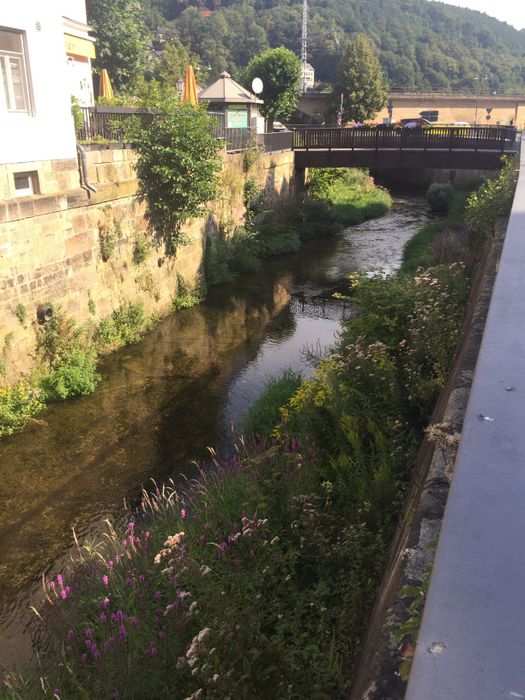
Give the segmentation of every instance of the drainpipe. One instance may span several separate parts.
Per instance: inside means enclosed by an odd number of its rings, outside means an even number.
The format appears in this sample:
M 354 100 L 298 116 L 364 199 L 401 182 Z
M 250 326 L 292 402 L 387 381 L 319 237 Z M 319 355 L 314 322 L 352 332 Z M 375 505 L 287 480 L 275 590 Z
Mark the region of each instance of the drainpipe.
M 78 157 L 81 176 L 81 186 L 91 192 L 97 192 L 97 189 L 89 182 L 87 172 L 87 163 L 85 150 L 83 148 L 80 144 L 77 144 L 77 155 Z

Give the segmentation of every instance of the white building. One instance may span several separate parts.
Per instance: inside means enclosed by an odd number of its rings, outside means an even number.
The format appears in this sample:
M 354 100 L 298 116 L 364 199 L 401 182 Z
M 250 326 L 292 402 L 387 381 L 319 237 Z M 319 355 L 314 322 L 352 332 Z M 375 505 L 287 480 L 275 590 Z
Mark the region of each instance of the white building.
M 18 2 L 1 2 L 0 7 L 0 199 L 48 191 L 41 170 L 49 170 L 49 161 L 76 159 L 76 142 L 71 109 L 71 96 L 75 95 L 82 104 L 92 104 L 93 91 L 90 60 L 94 55 L 93 39 L 89 37 L 84 0 L 64 0 L 48 2 L 40 0 L 18 0 Z M 46 169 L 41 167 L 42 162 L 48 162 Z
M 308 90 L 314 88 L 315 76 L 315 71 L 313 67 L 309 62 L 304 65 L 302 65 L 301 78 L 302 81 L 301 84 L 304 90 Z

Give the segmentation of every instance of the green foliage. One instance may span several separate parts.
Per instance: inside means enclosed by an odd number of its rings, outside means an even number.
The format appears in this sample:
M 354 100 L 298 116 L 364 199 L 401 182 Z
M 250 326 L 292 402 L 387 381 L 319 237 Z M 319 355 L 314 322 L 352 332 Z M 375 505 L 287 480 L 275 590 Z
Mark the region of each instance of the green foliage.
M 86 5 L 88 22 L 94 29 L 97 40 L 97 55 L 94 62 L 97 69 L 106 68 L 115 90 L 125 92 L 132 92 L 139 78 L 143 75 L 147 62 L 148 41 L 142 6 L 140 0 L 113 0 L 109 3 L 104 0 L 87 0 Z
M 26 317 L 26 308 L 24 304 L 20 303 L 16 305 L 15 314 L 18 320 L 23 327 L 25 325 Z
M 109 214 L 107 219 L 99 222 L 98 228 L 99 232 L 99 246 L 101 258 L 105 262 L 109 261 L 113 254 L 118 240 L 122 237 L 121 221 L 112 218 Z
M 75 130 L 78 133 L 80 129 L 84 126 L 84 121 L 83 114 L 81 109 L 77 98 L 72 95 L 71 98 L 71 111 L 73 118 Z
M 261 107 L 262 114 L 268 119 L 270 132 L 273 126 L 273 120 L 279 117 L 283 119 L 289 118 L 296 107 L 300 92 L 300 86 L 301 66 L 299 58 L 291 51 L 283 47 L 270 49 L 259 56 L 251 59 L 244 72 L 243 77 L 245 83 L 249 85 L 255 76 L 261 78 L 264 86 L 262 96 L 264 103 Z
M 514 158 L 506 158 L 503 167 L 497 176 L 488 180 L 476 191 L 469 196 L 467 203 L 465 217 L 473 238 L 478 242 L 482 241 L 488 234 L 494 235 L 496 222 L 499 217 L 510 212 L 514 194 L 516 181 L 516 162 Z
M 136 232 L 133 239 L 133 246 L 132 257 L 134 264 L 139 265 L 145 261 L 152 247 L 151 239 L 146 235 L 140 232 Z
M 451 226 L 455 228 L 462 225 L 467 195 L 464 191 L 458 190 L 454 190 L 454 197 L 446 217 L 431 221 L 427 224 L 414 236 L 405 244 L 402 267 L 402 272 L 413 273 L 420 267 L 424 268 L 433 266 L 440 262 L 433 247 L 433 244 L 436 238 L 445 227 Z
M 303 375 L 288 368 L 279 376 L 270 378 L 262 395 L 255 403 L 250 406 L 248 413 L 243 422 L 243 431 L 248 435 L 261 435 L 269 438 L 281 419 L 280 408 L 287 402 L 300 386 Z
M 91 315 L 95 315 L 96 311 L 96 305 L 94 300 L 90 297 L 89 296 L 88 303 L 88 310 Z
M 361 122 L 374 117 L 379 110 L 385 105 L 387 97 L 387 91 L 381 67 L 375 49 L 365 35 L 358 34 L 349 43 L 343 51 L 339 65 L 337 80 L 333 88 L 334 96 L 333 110 L 340 110 L 340 95 L 343 94 L 343 104 L 342 117 L 343 123 L 350 120 Z
M 177 292 L 175 297 L 173 300 L 173 308 L 177 310 L 193 307 L 201 303 L 203 299 L 202 293 L 198 290 L 193 289 L 188 286 L 183 276 L 179 273 L 177 273 Z
M 21 380 L 16 384 L 11 386 L 6 383 L 0 371 L 0 438 L 9 435 L 26 426 L 33 416 L 40 412 L 45 406 L 42 395 L 42 392 L 27 380 Z
M 146 314 L 144 310 L 144 304 L 141 302 L 123 304 L 112 313 L 112 315 L 102 320 L 97 329 L 95 335 L 95 342 L 98 348 L 106 351 L 110 350 L 114 350 L 126 344 L 132 344 L 140 341 L 144 334 L 151 326 L 151 320 Z
M 188 103 L 175 101 L 174 96 L 160 97 L 158 92 L 146 101 L 152 112 L 151 121 L 144 126 L 136 145 L 138 154 L 137 173 L 140 181 L 139 194 L 147 203 L 146 215 L 151 228 L 159 240 L 163 242 L 168 253 L 172 253 L 186 241 L 180 227 L 190 219 L 203 214 L 205 203 L 215 198 L 217 191 L 217 172 L 221 169 L 218 154 L 221 146 L 219 141 L 213 137 L 210 127 L 210 121 L 204 109 L 195 109 Z
M 352 225 L 360 223 L 368 219 L 380 217 L 389 211 L 392 205 L 392 201 L 388 191 L 376 186 L 366 170 L 339 168 L 321 168 L 311 173 L 308 185 L 309 194 L 315 199 L 325 200 L 329 203 L 336 219 L 343 225 Z
M 426 198 L 432 212 L 436 213 L 447 214 L 454 197 L 454 189 L 451 184 L 432 183 L 429 187 L 426 194 Z
M 197 56 L 195 55 L 177 39 L 172 39 L 170 42 L 164 45 L 160 59 L 154 67 L 154 77 L 160 82 L 175 86 L 179 79 L 184 80 L 187 66 L 193 65 L 197 84 L 201 84 L 202 78 L 202 72 L 199 67 L 200 62 Z
M 96 371 L 96 353 L 93 347 L 88 352 L 76 346 L 65 352 L 61 358 L 59 363 L 52 367 L 50 371 L 43 379 L 41 384 L 46 401 L 63 400 L 70 397 L 91 394 L 95 389 L 96 385 L 100 379 L 100 375 Z

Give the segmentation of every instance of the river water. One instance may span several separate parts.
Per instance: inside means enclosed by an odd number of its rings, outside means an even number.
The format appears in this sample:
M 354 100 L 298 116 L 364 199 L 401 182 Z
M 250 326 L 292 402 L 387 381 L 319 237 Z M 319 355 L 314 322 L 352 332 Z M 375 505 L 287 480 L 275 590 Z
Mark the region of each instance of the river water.
M 40 575 L 62 566 L 73 543 L 73 527 L 80 541 L 98 536 L 103 518 L 115 519 L 124 499 L 132 498 L 142 486 L 182 473 L 191 474 L 193 460 L 206 458 L 206 446 L 224 444 L 232 428 L 240 425 L 248 407 L 262 392 L 268 377 L 291 367 L 307 376 L 313 372 L 305 359 L 304 348 L 323 348 L 332 345 L 349 307 L 331 297 L 334 291 L 343 290 L 346 275 L 357 270 L 391 272 L 400 264 L 404 244 L 425 222 L 427 215 L 422 197 L 395 197 L 393 210 L 384 217 L 345 230 L 342 235 L 311 242 L 297 254 L 265 262 L 264 270 L 228 287 L 212 290 L 204 304 L 166 317 L 137 345 L 127 347 L 105 359 L 99 369 L 103 379 L 92 395 L 52 405 L 29 428 L 0 442 L 0 664 L 12 667 L 29 659 L 36 618 L 28 606 L 38 604 Z

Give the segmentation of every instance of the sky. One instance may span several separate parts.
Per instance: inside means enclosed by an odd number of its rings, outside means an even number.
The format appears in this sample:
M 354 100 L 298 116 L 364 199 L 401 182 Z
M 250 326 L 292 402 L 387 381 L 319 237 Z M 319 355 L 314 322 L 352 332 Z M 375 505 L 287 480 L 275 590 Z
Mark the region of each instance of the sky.
M 517 29 L 521 29 L 525 28 L 525 2 L 522 0 L 445 0 L 446 4 L 454 5 L 479 11 L 512 25 Z

